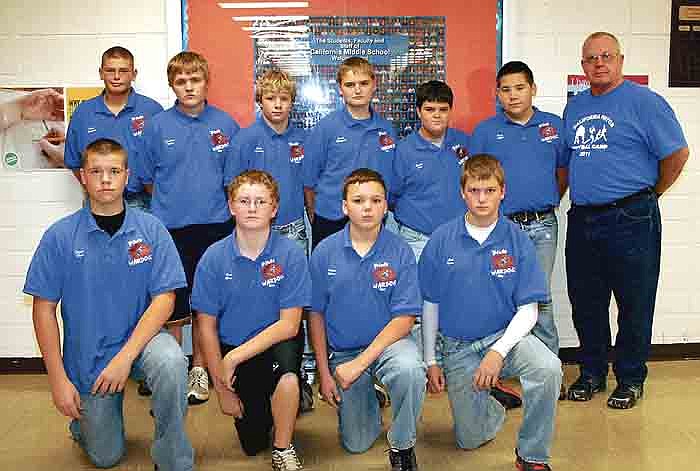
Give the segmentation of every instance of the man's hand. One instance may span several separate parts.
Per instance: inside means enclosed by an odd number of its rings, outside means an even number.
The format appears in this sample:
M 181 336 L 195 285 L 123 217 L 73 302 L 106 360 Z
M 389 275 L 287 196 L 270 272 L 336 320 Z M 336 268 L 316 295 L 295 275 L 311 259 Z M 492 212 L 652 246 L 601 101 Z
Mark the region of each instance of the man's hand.
M 130 373 L 132 365 L 132 360 L 126 356 L 123 352 L 119 352 L 109 363 L 105 369 L 101 373 L 95 382 L 91 391 L 92 395 L 99 394 L 114 394 L 123 390 Z
M 320 385 L 319 388 L 319 392 L 321 393 L 322 399 L 336 409 L 341 401 L 341 398 L 339 393 L 335 382 L 333 377 L 329 374 L 319 376 Z
M 334 375 L 335 379 L 343 390 L 348 390 L 366 369 L 354 359 L 345 363 L 338 365 L 335 370 Z
M 428 391 L 431 393 L 440 393 L 444 391 L 445 387 L 445 377 L 441 368 L 436 364 L 428 367 L 427 371 L 428 385 Z
M 489 350 L 482 360 L 473 377 L 473 385 L 476 390 L 484 390 L 489 389 L 495 386 L 499 379 L 499 376 L 503 367 L 504 359 L 499 353 L 494 350 Z
M 238 395 L 230 390 L 226 389 L 216 389 L 220 409 L 223 414 L 239 419 L 243 417 L 244 411 L 243 405 Z
M 50 382 L 52 397 L 55 407 L 64 415 L 76 419 L 80 419 L 81 402 L 79 393 L 75 387 L 65 375 L 63 377 L 55 381 Z
M 62 95 L 52 88 L 35 91 L 25 97 L 22 98 L 20 102 L 22 119 L 27 120 L 42 120 L 61 121 L 64 117 L 64 100 Z

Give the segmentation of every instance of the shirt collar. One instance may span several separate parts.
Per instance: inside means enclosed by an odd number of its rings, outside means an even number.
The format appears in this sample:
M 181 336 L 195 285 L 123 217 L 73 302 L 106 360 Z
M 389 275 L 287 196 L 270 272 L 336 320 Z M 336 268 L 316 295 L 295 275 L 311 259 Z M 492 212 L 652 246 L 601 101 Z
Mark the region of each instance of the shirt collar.
M 430 141 L 426 139 L 421 135 L 419 131 L 414 132 L 406 139 L 413 139 L 415 143 L 415 148 L 418 150 L 430 150 L 435 152 L 439 152 L 447 148 L 451 132 L 451 128 L 447 128 L 441 146 L 439 147 L 434 144 Z
M 274 129 L 267 123 L 262 115 L 255 119 L 258 125 L 263 131 L 266 137 L 271 139 L 278 136 L 281 137 L 288 137 L 291 132 L 293 127 L 291 121 L 289 122 L 287 127 L 283 133 L 279 133 Z
M 179 104 L 177 98 L 172 108 L 179 120 L 189 123 L 193 121 L 205 121 L 207 117 L 210 113 L 210 106 L 208 105 L 208 101 L 205 100 L 205 104 L 204 108 L 200 114 L 194 117 L 182 112 L 177 105 Z
M 504 232 L 507 228 L 508 222 L 504 216 L 500 213 L 495 227 L 483 244 L 482 248 L 492 244 L 496 240 L 502 239 Z M 465 221 L 466 215 L 468 211 L 465 211 L 460 218 L 459 222 L 458 231 L 461 235 L 471 241 L 476 242 L 467 231 Z
M 107 106 L 105 101 L 106 93 L 104 89 L 97 100 L 97 108 L 96 112 L 104 114 L 115 115 Z M 118 114 L 120 114 L 128 110 L 134 109 L 136 105 L 137 95 L 132 86 L 129 94 L 126 105 L 124 107 Z
M 271 229 L 270 234 L 262 251 L 254 262 L 262 258 L 268 257 L 271 252 L 276 241 L 279 236 L 277 232 Z M 240 250 L 237 243 L 236 232 L 235 227 L 231 237 L 231 241 L 234 260 L 242 258 L 246 260 L 250 260 L 249 258 L 241 254 Z
M 372 247 L 365 255 L 362 259 L 367 259 L 374 255 L 386 238 L 387 237 L 385 233 L 387 229 L 382 225 L 381 229 L 375 242 Z M 352 242 L 350 238 L 350 222 L 347 222 L 343 230 L 343 248 L 349 248 L 354 253 L 359 256 L 352 246 Z
M 543 114 L 537 107 L 533 106 L 533 114 L 530 119 L 526 124 L 522 125 L 511 120 L 505 113 L 506 112 L 502 110 L 499 115 L 503 124 L 516 126 L 523 127 L 528 127 L 537 126 L 542 123 L 544 119 Z
M 134 210 L 131 208 L 124 202 L 125 212 L 126 212 L 124 221 L 118 231 L 114 234 L 113 238 L 128 232 L 135 231 Z M 85 231 L 89 233 L 97 231 L 103 231 L 99 227 L 91 211 L 89 200 L 88 200 L 81 210 L 83 219 L 85 222 Z
M 369 130 L 379 128 L 378 121 L 378 116 L 374 111 L 371 105 L 369 107 L 370 117 L 365 120 L 360 120 L 353 118 L 349 111 L 347 110 L 347 106 L 343 106 L 341 110 L 341 116 L 344 123 L 347 127 L 360 126 L 365 127 Z

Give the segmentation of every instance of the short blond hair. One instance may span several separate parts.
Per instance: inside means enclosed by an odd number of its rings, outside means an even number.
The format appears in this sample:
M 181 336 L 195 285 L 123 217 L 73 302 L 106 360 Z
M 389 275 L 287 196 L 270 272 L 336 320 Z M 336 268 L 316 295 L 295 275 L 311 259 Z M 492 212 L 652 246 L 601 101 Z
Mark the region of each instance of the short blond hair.
M 255 185 L 256 184 L 264 186 L 270 193 L 275 205 L 279 205 L 280 196 L 279 195 L 279 187 L 272 175 L 265 171 L 261 170 L 246 170 L 234 178 L 228 186 L 227 191 L 230 202 L 234 199 L 239 188 L 245 184 Z
M 199 53 L 188 51 L 183 51 L 172 57 L 168 63 L 167 70 L 168 84 L 172 87 L 175 76 L 180 73 L 188 73 L 201 72 L 206 82 L 209 80 L 209 70 L 207 60 Z
M 473 179 L 478 181 L 487 180 L 492 177 L 495 177 L 500 187 L 503 188 L 505 183 L 504 171 L 499 161 L 493 156 L 489 154 L 476 154 L 468 159 L 464 164 L 462 174 L 460 180 L 460 184 L 463 191 L 466 184 L 469 179 Z
M 277 69 L 271 69 L 266 71 L 257 79 L 256 83 L 255 98 L 257 103 L 261 103 L 263 95 L 267 93 L 278 93 L 285 92 L 290 94 L 292 102 L 294 102 L 296 95 L 296 85 L 294 80 L 284 71 Z
M 368 60 L 361 57 L 354 56 L 344 60 L 339 67 L 337 73 L 337 82 L 339 86 L 342 82 L 343 78 L 345 74 L 351 71 L 365 73 L 374 81 L 376 80 L 373 67 Z

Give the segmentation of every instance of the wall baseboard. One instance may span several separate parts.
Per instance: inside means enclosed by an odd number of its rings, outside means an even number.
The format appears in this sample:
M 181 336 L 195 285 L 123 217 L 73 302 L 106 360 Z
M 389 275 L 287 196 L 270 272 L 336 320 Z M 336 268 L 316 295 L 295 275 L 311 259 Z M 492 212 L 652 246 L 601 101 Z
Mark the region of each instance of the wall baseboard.
M 650 361 L 666 361 L 689 360 L 700 359 L 700 343 L 683 343 L 679 344 L 658 344 L 651 347 Z M 16 358 L 6 357 L 0 359 L 0 374 L 38 374 L 47 373 L 42 358 Z M 560 352 L 560 357 L 563 363 L 568 364 L 574 364 L 576 361 L 577 348 L 562 348 Z

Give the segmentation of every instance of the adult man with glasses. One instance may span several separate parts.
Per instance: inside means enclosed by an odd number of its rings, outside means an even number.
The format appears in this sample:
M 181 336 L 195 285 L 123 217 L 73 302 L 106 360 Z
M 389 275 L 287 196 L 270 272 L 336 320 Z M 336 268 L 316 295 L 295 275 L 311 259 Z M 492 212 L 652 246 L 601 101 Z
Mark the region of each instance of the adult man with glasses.
M 676 180 L 689 156 L 689 150 L 680 125 L 668 103 L 653 91 L 625 80 L 622 74 L 624 57 L 616 36 L 606 32 L 597 32 L 590 35 L 583 44 L 581 65 L 592 88 L 570 100 L 564 112 L 564 132 L 568 149 L 572 207 L 568 214 L 566 261 L 568 289 L 574 323 L 581 344 L 580 377 L 570 386 L 568 396 L 570 400 L 589 401 L 593 394 L 605 390 L 608 369 L 607 354 L 611 339 L 609 312 L 611 293 L 615 295 L 618 308 L 618 327 L 613 368 L 618 384 L 606 403 L 610 408 L 630 409 L 642 395 L 647 372 L 646 364 L 651 342 L 651 333 L 660 265 L 661 227 L 658 199 Z

